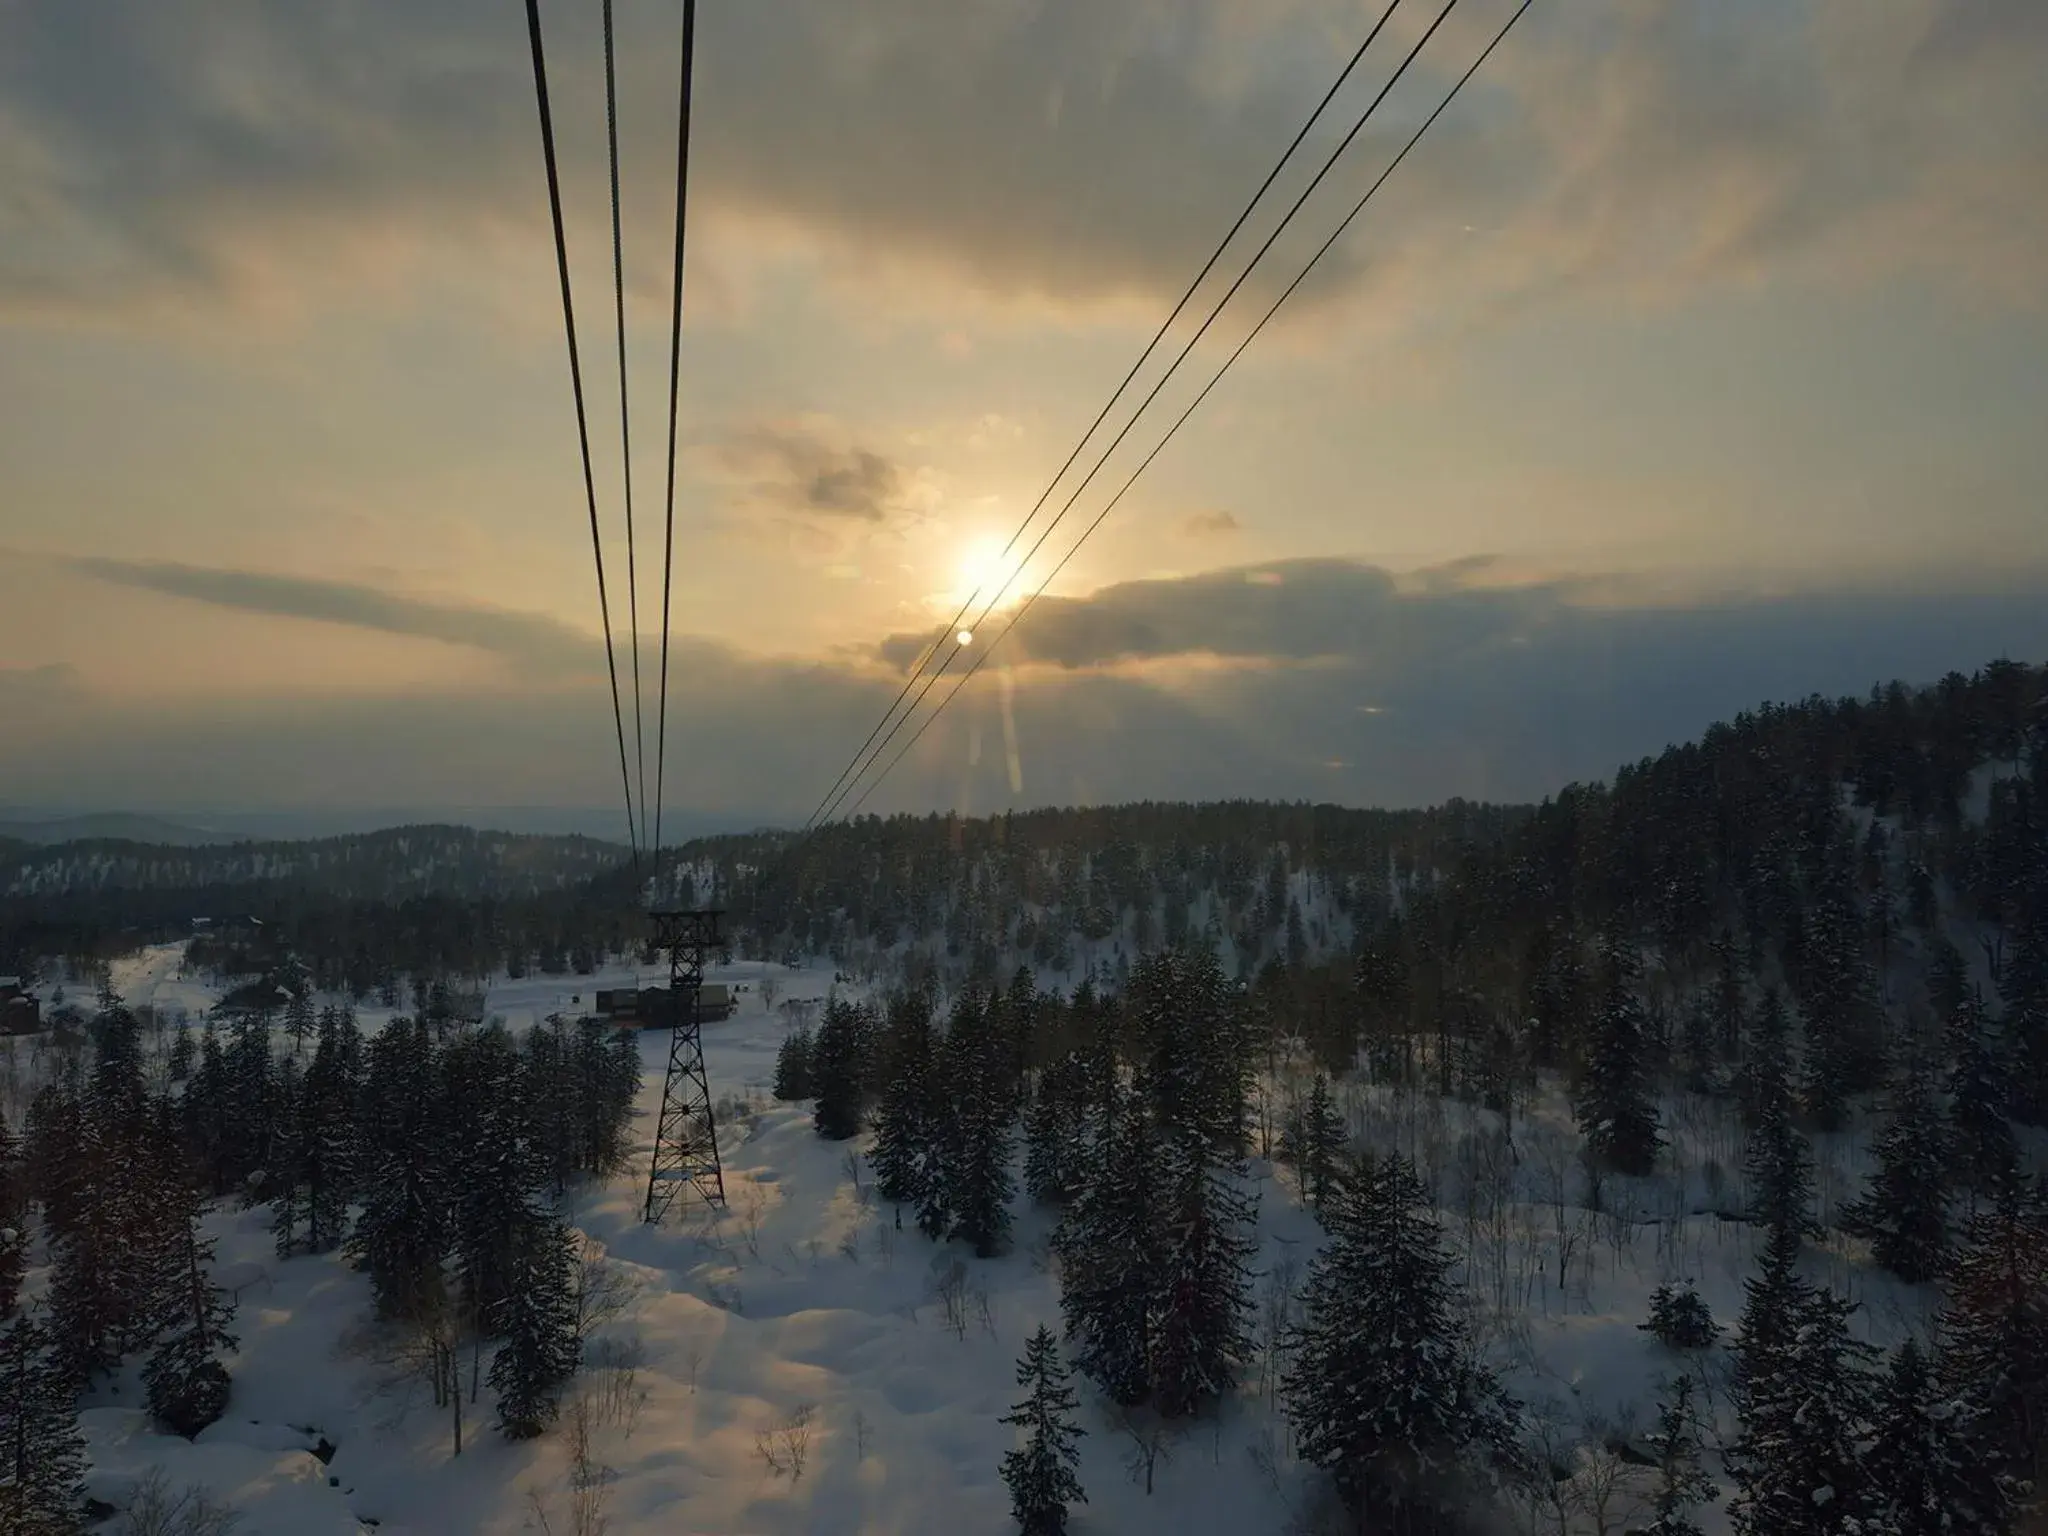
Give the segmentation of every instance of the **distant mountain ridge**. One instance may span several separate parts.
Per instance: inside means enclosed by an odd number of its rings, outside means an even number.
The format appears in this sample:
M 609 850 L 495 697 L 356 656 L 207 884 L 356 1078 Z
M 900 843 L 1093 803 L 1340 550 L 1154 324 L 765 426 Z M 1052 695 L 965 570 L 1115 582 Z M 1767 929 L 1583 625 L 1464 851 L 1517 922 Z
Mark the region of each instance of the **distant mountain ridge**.
M 327 839 L 176 844 L 112 837 L 0 847 L 0 895 L 32 898 L 111 890 L 152 891 L 236 888 L 299 891 L 346 898 L 397 901 L 425 895 L 480 899 L 499 899 L 565 889 L 617 870 L 629 858 L 627 847 L 580 836 L 531 836 L 446 825 L 422 825 Z
M 236 833 L 144 814 L 124 812 L 103 812 L 43 818 L 0 818 L 0 839 L 42 846 L 89 840 L 118 840 L 166 846 L 195 846 L 234 841 Z

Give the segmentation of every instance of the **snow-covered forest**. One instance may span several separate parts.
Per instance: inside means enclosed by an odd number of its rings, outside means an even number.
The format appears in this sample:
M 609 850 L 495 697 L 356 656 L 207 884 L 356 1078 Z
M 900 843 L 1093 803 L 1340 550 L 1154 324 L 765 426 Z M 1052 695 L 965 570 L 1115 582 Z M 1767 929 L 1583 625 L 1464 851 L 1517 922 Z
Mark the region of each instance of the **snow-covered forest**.
M 0 971 L 19 971 L 41 1004 L 42 1028 L 0 1043 L 0 1531 L 1223 1531 L 1913 1533 L 2033 1530 L 2048 1451 L 2048 673 L 2003 662 L 1932 688 L 1763 709 L 1544 805 L 1379 812 L 1248 803 L 853 821 L 803 842 L 772 832 L 685 845 L 660 894 L 728 907 L 734 942 L 709 978 L 738 990 L 735 1015 L 704 1028 L 728 1202 L 640 1220 L 668 1037 L 587 1018 L 592 990 L 654 977 L 638 891 L 614 870 L 466 890 L 314 879 L 334 855 L 205 856 L 204 879 L 108 880 L 106 869 L 174 868 L 194 850 L 36 849 L 37 882 L 0 902 Z M 402 850 L 416 870 L 456 867 L 428 830 Z

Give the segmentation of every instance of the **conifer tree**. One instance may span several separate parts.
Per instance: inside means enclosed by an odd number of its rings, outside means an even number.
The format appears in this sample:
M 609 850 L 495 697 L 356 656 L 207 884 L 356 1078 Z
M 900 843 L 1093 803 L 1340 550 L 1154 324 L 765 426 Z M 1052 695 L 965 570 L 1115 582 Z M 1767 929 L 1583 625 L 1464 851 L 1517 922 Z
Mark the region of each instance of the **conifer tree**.
M 2016 1165 L 2016 1150 L 2008 1117 L 2004 1065 L 1996 1058 L 1992 1030 L 1973 995 L 1966 998 L 1951 1016 L 1947 1034 L 1951 1065 L 1948 1081 L 1950 1133 L 1950 1182 L 1955 1188 L 1977 1194 L 1991 1194 L 2007 1180 Z
M 1649 1449 L 1656 1462 L 1657 1483 L 1653 1497 L 1653 1518 L 1641 1536 L 1702 1536 L 1701 1528 L 1692 1517 L 1692 1511 L 1719 1498 L 1719 1490 L 1701 1468 L 1698 1412 L 1693 1401 L 1693 1377 L 1682 1373 L 1670 1386 L 1670 1395 L 1660 1402 L 1658 1426 L 1649 1439 Z
M 1747 1071 L 1749 1130 L 1745 1148 L 1745 1173 L 1749 1186 L 1751 1210 L 1768 1228 L 1802 1234 L 1810 1229 L 1811 1153 L 1805 1138 L 1794 1123 L 1784 1014 L 1775 993 L 1767 993 L 1757 1016 L 1757 1030 Z
M 561 1386 L 572 1377 L 579 1363 L 574 1291 L 575 1255 L 573 1235 L 562 1221 L 536 1202 L 530 1204 L 517 1235 L 513 1280 L 497 1304 L 493 1320 L 505 1338 L 494 1359 L 487 1379 L 498 1395 L 499 1425 L 509 1440 L 538 1436 L 557 1415 Z
M 919 1215 L 919 1224 L 929 1237 L 941 1237 L 950 1225 L 939 1164 L 939 1142 L 942 1123 L 937 1040 L 933 1025 L 933 1004 L 929 991 L 918 987 L 892 1001 L 886 1048 L 887 1065 L 876 1115 L 876 1134 L 870 1160 L 881 1196 L 899 1207 L 910 1205 Z
M 1872 1438 L 1864 1457 L 1871 1471 L 1873 1510 L 1869 1528 L 1883 1536 L 1954 1536 L 2003 1530 L 2007 1519 L 2006 1501 L 1996 1479 L 1960 1432 L 1964 1423 L 1945 1401 L 1930 1363 L 1917 1342 L 1909 1337 L 1895 1354 L 1877 1391 Z
M 2022 1513 L 2048 1508 L 2048 1213 L 2037 1186 L 2016 1175 L 2003 1181 L 1991 1204 L 1970 1221 L 1949 1277 L 1947 1303 L 1940 1321 L 1940 1377 L 1960 1429 L 1986 1465 L 2019 1500 Z
M 314 1035 L 316 1027 L 316 1014 L 309 992 L 301 990 L 291 994 L 284 1009 L 283 1022 L 284 1032 L 291 1042 L 294 1056 L 301 1053 L 307 1040 Z
M 345 1247 L 351 1259 L 369 1272 L 379 1314 L 387 1319 L 433 1315 L 448 1303 L 444 1265 L 453 1241 L 450 1177 L 432 1048 L 424 1025 L 415 1019 L 395 1018 L 372 1041 L 363 1095 L 366 1166 L 361 1190 L 362 1210 Z
M 1721 1333 L 1708 1306 L 1689 1280 L 1678 1285 L 1662 1284 L 1652 1293 L 1649 1320 L 1637 1326 L 1669 1348 L 1685 1353 L 1712 1348 Z
M 1292 1362 L 1281 1383 L 1303 1458 L 1329 1471 L 1355 1521 L 1403 1525 L 1459 1499 L 1462 1487 L 1482 1487 L 1522 1464 L 1516 1441 L 1520 1407 L 1503 1393 L 1491 1374 L 1471 1361 L 1450 1278 L 1452 1262 L 1422 1186 L 1409 1161 L 1395 1155 L 1339 1185 L 1328 1205 L 1331 1240 L 1311 1266 L 1301 1321 L 1291 1334 Z
M 812 1097 L 811 1073 L 812 1033 L 807 1025 L 800 1025 L 788 1032 L 778 1049 L 772 1091 L 775 1098 L 782 1101 L 796 1101 Z
M 188 1019 L 181 1013 L 175 1021 L 167 1065 L 169 1080 L 174 1083 L 183 1083 L 189 1080 L 195 1063 L 197 1047 Z
M 1025 1355 L 1018 1362 L 1017 1381 L 1028 1393 L 1000 1422 L 1021 1428 L 1027 1438 L 1021 1446 L 1005 1454 L 1001 1473 L 1013 1499 L 1013 1515 L 1025 1536 L 1063 1536 L 1069 1504 L 1087 1501 L 1076 1476 L 1079 1454 L 1075 1441 L 1086 1433 L 1071 1420 L 1077 1403 L 1051 1330 L 1041 1324 L 1028 1342 Z
M 1152 1313 L 1157 1278 L 1163 1269 L 1167 1238 L 1163 1230 L 1159 1148 L 1136 1098 L 1115 1107 L 1097 1145 L 1086 1185 L 1065 1212 L 1057 1239 L 1063 1278 L 1061 1299 L 1066 1337 L 1075 1344 L 1075 1365 L 1116 1402 L 1127 1407 L 1143 1401 L 1151 1385 Z
M 1948 1250 L 1948 1219 L 1944 1170 L 1947 1161 L 1943 1126 L 1927 1082 L 1928 1063 L 1909 1058 L 1893 1085 L 1888 1122 L 1875 1147 L 1878 1163 L 1865 1196 L 1842 1211 L 1842 1228 L 1870 1240 L 1875 1261 L 1907 1282 L 1920 1283 L 1937 1279 L 1945 1264 Z
M 301 1098 L 300 1165 L 305 1185 L 306 1247 L 312 1253 L 328 1252 L 339 1246 L 345 1235 L 347 1215 L 360 1176 L 362 1155 L 357 1116 L 360 1058 L 359 1037 L 353 1015 L 339 1009 L 323 1010 L 313 1056 L 303 1081 Z
M 1729 1507 L 1733 1528 L 1744 1536 L 1852 1536 L 1869 1513 L 1873 1499 L 1859 1449 L 1870 1419 L 1871 1384 L 1866 1365 L 1873 1351 L 1850 1336 L 1847 1321 L 1855 1306 L 1804 1280 L 1796 1271 L 1796 1237 L 1785 1227 L 1774 1228 L 1759 1274 L 1750 1280 L 1737 1359 L 1736 1395 L 1743 1428 L 1725 1456 L 1740 1491 Z
M 1257 1248 L 1250 1235 L 1255 1221 L 1252 1202 L 1241 1190 L 1242 1165 L 1211 1166 L 1184 1146 L 1167 1151 L 1166 1187 L 1173 1201 L 1165 1241 L 1166 1262 L 1159 1277 L 1152 1347 L 1153 1400 L 1168 1418 L 1187 1416 L 1234 1384 L 1240 1364 L 1250 1354 L 1251 1257 Z
M 1343 1125 L 1331 1097 L 1328 1079 L 1321 1071 L 1316 1073 L 1300 1110 L 1289 1151 L 1295 1163 L 1304 1198 L 1312 1209 L 1321 1213 L 1341 1170 L 1345 1141 Z
M 1086 1067 L 1078 1053 L 1068 1053 L 1043 1071 L 1026 1119 L 1026 1153 L 1023 1179 L 1028 1196 L 1041 1203 L 1058 1203 L 1072 1195 L 1080 1180 L 1084 1155 Z
M 28 1247 L 28 1201 L 27 1178 L 20 1144 L 7 1126 L 4 1115 L 0 1113 L 0 1318 L 12 1314 L 25 1275 Z
M 1588 1155 L 1603 1166 L 1621 1173 L 1638 1175 L 1650 1172 L 1662 1143 L 1656 1107 L 1648 1076 L 1647 1033 L 1642 1007 L 1632 991 L 1638 967 L 1627 941 L 1613 938 L 1605 947 L 1608 976 L 1605 996 L 1595 1020 L 1576 1108 Z
M 993 1257 L 1005 1247 L 1010 1225 L 1008 1203 L 1012 1194 L 1010 1125 L 1015 1105 L 1007 1076 L 1008 1044 L 999 1025 L 999 1015 L 986 996 L 971 991 L 963 995 L 953 1013 L 942 1053 L 943 1071 L 952 1106 L 946 1126 L 942 1167 L 952 1235 L 972 1244 L 978 1257 Z
M 239 1346 L 230 1331 L 235 1309 L 225 1292 L 210 1282 L 215 1243 L 199 1234 L 204 1205 L 197 1193 L 179 1184 L 165 1190 L 171 1205 L 151 1266 L 151 1304 L 157 1342 L 142 1375 L 151 1412 L 166 1428 L 189 1439 L 220 1418 L 228 1402 L 231 1377 L 218 1356 Z
M 0 1333 L 0 1530 L 30 1536 L 66 1536 L 83 1529 L 85 1443 L 78 1424 L 75 1390 L 44 1329 L 27 1312 L 16 1316 Z
M 271 1139 L 270 1167 L 265 1171 L 262 1189 L 270 1198 L 275 1252 L 279 1258 L 287 1258 L 302 1244 L 300 1235 L 306 1208 L 305 1164 L 308 1156 L 297 1056 L 284 1058 L 277 1070 L 273 1106 L 278 1121 Z
M 819 1135 L 829 1140 L 844 1140 L 857 1134 L 862 1126 L 865 1065 L 861 1057 L 863 1023 L 859 1006 L 837 997 L 827 1002 L 812 1048 L 811 1085 L 815 1096 L 814 1123 Z

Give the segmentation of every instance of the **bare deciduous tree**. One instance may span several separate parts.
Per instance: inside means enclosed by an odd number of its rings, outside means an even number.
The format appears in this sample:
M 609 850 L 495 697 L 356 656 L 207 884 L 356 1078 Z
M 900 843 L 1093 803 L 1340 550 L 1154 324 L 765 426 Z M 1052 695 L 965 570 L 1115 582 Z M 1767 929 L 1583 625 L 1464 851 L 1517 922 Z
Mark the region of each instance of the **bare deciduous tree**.
M 204 1486 L 194 1483 L 173 1494 L 164 1468 L 154 1467 L 142 1477 L 131 1496 L 119 1528 L 120 1536 L 227 1536 L 240 1525 L 241 1515 L 219 1500 Z
M 807 1464 L 815 1405 L 807 1403 L 797 1406 L 773 1427 L 756 1433 L 756 1452 L 774 1477 L 789 1476 L 793 1486 L 800 1481 Z

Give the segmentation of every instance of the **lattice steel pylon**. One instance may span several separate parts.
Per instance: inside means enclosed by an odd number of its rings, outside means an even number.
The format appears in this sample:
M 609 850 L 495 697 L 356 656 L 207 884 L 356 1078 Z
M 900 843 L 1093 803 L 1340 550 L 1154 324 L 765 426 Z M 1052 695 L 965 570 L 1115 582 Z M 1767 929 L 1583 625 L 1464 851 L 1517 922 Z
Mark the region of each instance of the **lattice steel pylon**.
M 667 950 L 670 960 L 671 1046 L 653 1148 L 644 1221 L 658 1224 L 684 1189 L 694 1190 L 711 1208 L 724 1208 L 725 1197 L 708 1081 L 702 1053 L 700 996 L 707 953 L 722 944 L 719 909 L 652 912 L 656 946 Z

